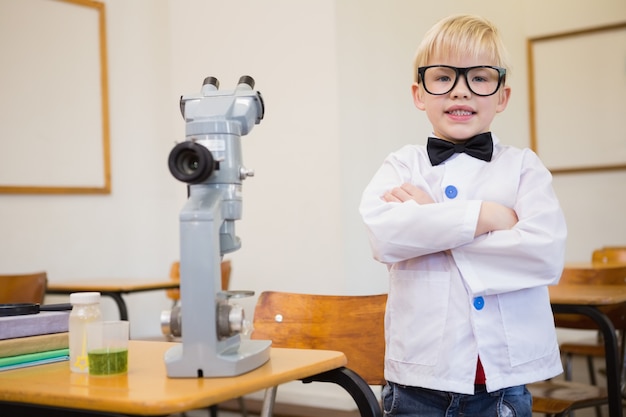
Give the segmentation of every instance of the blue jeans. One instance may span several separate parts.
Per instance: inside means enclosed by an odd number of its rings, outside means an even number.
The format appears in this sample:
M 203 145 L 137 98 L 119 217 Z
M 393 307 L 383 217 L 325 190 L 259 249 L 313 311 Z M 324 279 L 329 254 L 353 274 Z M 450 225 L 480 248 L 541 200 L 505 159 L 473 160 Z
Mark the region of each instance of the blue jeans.
M 460 394 L 431 390 L 422 388 L 405 386 L 389 382 L 382 390 L 382 400 L 385 416 L 396 417 L 532 417 L 532 396 L 524 385 L 507 388 L 489 393 L 486 390 L 484 385 L 477 385 L 475 395 Z

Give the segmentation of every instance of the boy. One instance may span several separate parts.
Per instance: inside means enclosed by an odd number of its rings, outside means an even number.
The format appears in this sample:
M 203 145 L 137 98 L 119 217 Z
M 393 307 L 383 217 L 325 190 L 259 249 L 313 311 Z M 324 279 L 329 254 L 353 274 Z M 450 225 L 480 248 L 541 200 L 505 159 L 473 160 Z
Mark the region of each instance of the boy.
M 506 82 L 505 51 L 495 26 L 480 17 L 463 15 L 443 19 L 428 32 L 417 51 L 412 92 L 415 106 L 426 113 L 434 131 L 426 146 L 408 145 L 388 156 L 363 193 L 359 210 L 367 227 L 375 259 L 388 265 L 390 280 L 385 325 L 386 350 L 385 376 L 388 383 L 383 391 L 384 415 L 434 417 L 461 415 L 466 417 L 531 416 L 532 399 L 524 384 L 555 377 L 562 369 L 547 286 L 558 283 L 563 267 L 566 227 L 562 212 L 551 184 L 551 176 L 533 151 L 506 146 L 489 130 L 495 115 L 505 109 L 511 92 Z

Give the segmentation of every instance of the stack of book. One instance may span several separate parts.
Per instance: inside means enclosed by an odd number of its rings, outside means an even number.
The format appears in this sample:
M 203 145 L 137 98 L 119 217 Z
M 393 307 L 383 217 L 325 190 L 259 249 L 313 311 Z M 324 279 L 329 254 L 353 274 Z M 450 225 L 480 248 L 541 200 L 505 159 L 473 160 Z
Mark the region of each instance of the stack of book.
M 69 340 L 68 336 L 69 318 L 69 312 L 63 311 L 51 311 L 32 314 L 0 317 L 0 371 L 65 360 L 69 360 Z

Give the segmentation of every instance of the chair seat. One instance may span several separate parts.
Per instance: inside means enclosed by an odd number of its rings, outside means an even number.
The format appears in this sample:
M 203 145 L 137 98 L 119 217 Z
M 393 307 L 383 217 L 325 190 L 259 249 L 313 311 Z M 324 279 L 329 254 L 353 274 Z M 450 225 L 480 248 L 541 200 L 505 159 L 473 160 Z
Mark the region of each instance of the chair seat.
M 591 338 L 588 340 L 583 340 L 579 342 L 568 342 L 561 344 L 560 349 L 562 353 L 568 354 L 588 356 L 599 357 L 604 357 L 605 353 L 604 344 L 598 343 L 597 338 Z
M 608 401 L 607 389 L 601 387 L 572 382 L 551 380 L 526 385 L 533 398 L 533 412 L 557 415 L 571 410 L 604 404 Z

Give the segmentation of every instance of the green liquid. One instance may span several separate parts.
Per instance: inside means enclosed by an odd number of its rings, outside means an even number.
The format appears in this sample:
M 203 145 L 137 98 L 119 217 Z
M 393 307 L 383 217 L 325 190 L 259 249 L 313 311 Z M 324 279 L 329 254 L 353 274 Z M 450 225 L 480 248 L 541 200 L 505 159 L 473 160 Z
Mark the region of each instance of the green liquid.
M 92 375 L 110 375 L 123 373 L 127 372 L 128 356 L 128 349 L 100 349 L 88 352 L 89 374 Z

